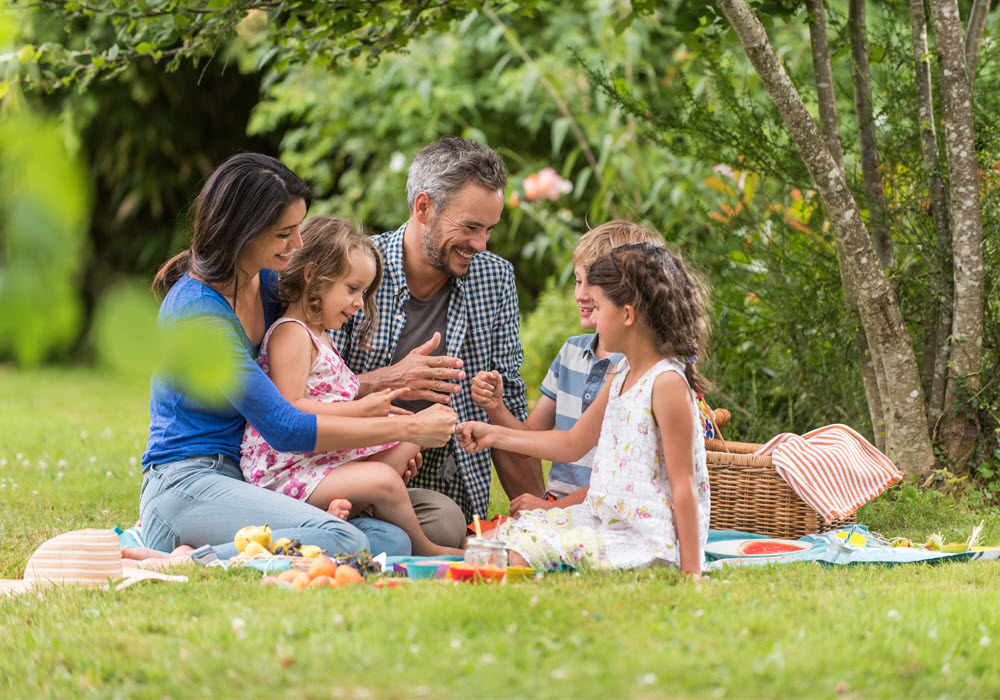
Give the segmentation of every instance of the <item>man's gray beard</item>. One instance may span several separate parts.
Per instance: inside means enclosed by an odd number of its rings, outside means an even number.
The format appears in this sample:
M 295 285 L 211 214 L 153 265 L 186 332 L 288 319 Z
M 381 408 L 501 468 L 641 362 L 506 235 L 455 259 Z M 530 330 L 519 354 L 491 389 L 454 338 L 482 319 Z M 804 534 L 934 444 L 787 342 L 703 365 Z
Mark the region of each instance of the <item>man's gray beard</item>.
M 442 251 L 440 245 L 441 233 L 437 216 L 435 216 L 426 229 L 422 237 L 422 245 L 426 260 L 433 268 L 449 277 L 456 278 L 464 277 L 468 273 L 468 268 L 461 274 L 456 273 L 448 264 L 447 255 L 442 255 Z

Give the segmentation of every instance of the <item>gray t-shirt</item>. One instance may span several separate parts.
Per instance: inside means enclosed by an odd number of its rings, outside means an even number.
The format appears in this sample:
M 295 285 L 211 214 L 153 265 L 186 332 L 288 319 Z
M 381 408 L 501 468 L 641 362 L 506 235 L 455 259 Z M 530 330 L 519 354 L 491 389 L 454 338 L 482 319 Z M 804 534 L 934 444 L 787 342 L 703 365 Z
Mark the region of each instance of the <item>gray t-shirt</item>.
M 441 341 L 437 348 L 429 354 L 433 356 L 445 355 L 447 351 L 447 316 L 452 286 L 450 282 L 429 299 L 423 300 L 411 295 L 404 305 L 406 322 L 395 348 L 391 364 L 397 363 L 413 350 L 431 339 L 436 331 L 441 334 Z M 432 402 L 426 400 L 410 401 L 396 400 L 394 404 L 411 411 L 416 412 L 430 406 Z

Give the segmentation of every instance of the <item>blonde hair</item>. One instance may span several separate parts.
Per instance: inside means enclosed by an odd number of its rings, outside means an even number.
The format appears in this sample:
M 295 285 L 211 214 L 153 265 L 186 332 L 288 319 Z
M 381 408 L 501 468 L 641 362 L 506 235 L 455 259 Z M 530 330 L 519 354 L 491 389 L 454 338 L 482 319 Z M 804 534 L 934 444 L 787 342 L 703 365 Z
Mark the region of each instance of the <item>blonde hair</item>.
M 303 247 L 292 255 L 288 265 L 279 277 L 279 293 L 281 301 L 285 306 L 303 299 L 308 323 L 318 323 L 322 316 L 322 293 L 330 284 L 347 276 L 350 272 L 350 255 L 358 251 L 366 255 L 375 263 L 376 272 L 372 283 L 364 293 L 364 320 L 358 331 L 361 347 L 369 349 L 367 342 L 377 323 L 377 307 L 373 297 L 382 280 L 383 268 L 381 256 L 369 237 L 362 232 L 358 226 L 344 219 L 335 217 L 317 216 L 304 221 L 300 228 Z M 317 266 L 310 280 L 306 279 L 306 268 L 311 262 Z
M 662 234 L 635 223 L 622 220 L 616 220 L 598 226 L 584 233 L 581 237 L 574 251 L 573 258 L 573 266 L 581 266 L 585 275 L 597 259 L 609 253 L 612 249 L 627 243 L 650 243 L 663 247 L 665 243 Z

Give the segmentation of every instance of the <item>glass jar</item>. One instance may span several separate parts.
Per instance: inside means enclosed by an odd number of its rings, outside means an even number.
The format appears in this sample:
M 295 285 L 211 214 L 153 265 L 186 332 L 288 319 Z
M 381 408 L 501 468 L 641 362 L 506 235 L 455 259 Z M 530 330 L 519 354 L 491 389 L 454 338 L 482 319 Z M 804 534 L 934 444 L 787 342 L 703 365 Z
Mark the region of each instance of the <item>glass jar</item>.
M 490 564 L 493 553 L 492 544 L 497 541 L 481 537 L 471 537 L 467 539 L 464 557 L 465 563 L 471 566 L 480 567 Z
M 493 540 L 488 542 L 487 547 L 489 554 L 489 564 L 505 569 L 508 565 L 508 548 L 506 542 L 499 540 Z

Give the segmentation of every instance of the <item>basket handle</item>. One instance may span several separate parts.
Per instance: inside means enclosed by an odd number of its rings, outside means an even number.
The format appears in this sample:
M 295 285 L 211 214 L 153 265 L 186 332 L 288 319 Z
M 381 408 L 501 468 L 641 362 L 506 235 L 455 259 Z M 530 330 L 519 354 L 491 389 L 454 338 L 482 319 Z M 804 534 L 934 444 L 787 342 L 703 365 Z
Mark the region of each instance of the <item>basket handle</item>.
M 719 426 L 725 424 L 731 416 L 730 411 L 723 409 L 717 409 L 712 412 L 712 416 L 709 420 L 713 427 L 714 433 L 719 441 L 721 441 L 724 449 L 726 453 L 731 452 L 723 437 Z

